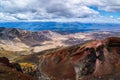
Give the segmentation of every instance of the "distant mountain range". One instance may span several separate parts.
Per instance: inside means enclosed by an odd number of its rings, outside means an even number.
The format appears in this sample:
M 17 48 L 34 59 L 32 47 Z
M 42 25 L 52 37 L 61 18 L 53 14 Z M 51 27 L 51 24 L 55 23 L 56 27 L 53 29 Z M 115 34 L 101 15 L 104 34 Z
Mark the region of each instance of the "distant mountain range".
M 31 50 L 34 52 L 36 52 L 48 49 L 53 48 L 59 47 L 66 46 L 74 45 L 82 43 L 86 41 L 98 39 L 103 39 L 107 37 L 114 36 L 120 36 L 120 33 L 118 32 L 104 32 L 106 31 L 100 32 L 102 31 L 97 32 L 81 33 L 82 32 L 76 33 L 66 34 L 62 34 L 52 31 L 48 30 L 35 32 L 24 30 L 13 28 L 7 28 L 1 27 L 0 30 L 0 47 L 1 47 L 7 50 L 14 51 Z
M 24 30 L 37 31 L 48 30 L 55 31 L 61 33 L 71 33 L 82 32 L 86 32 L 101 31 L 114 31 L 112 30 L 116 31 L 120 31 L 120 24 L 116 23 L 117 24 L 113 23 L 88 23 L 72 22 L 0 22 L 0 26 L 2 27 L 11 28 L 19 28 Z

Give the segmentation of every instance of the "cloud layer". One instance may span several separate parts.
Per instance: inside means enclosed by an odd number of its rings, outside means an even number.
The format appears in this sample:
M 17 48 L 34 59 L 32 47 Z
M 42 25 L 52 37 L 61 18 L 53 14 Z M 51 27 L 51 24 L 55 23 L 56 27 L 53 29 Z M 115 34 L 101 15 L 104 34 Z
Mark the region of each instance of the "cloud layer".
M 103 10 L 109 12 L 119 12 L 120 10 L 120 1 L 118 0 L 0 0 L 0 20 L 6 21 L 7 20 L 37 20 L 50 19 L 54 19 L 61 18 L 59 19 L 70 18 L 86 18 L 91 17 L 100 16 L 100 12 L 96 10 L 90 8 L 90 6 L 96 6 L 99 10 Z

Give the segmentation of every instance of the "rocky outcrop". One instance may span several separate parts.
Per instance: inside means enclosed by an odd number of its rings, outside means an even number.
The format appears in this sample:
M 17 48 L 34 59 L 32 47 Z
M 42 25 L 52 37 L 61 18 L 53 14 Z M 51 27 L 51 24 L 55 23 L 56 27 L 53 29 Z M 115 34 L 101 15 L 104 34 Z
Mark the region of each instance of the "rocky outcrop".
M 41 73 L 42 74 L 41 79 L 45 79 L 58 80 L 112 80 L 119 80 L 120 78 L 120 37 L 112 37 L 102 40 L 96 40 L 92 41 L 79 45 L 74 46 L 61 49 L 45 54 L 44 54 L 40 57 L 39 68 L 39 69 Z
M 0 60 L 0 80 L 34 80 L 33 77 L 27 75 L 22 73 L 22 70 L 19 64 L 17 63 L 10 63 L 8 59 L 5 57 L 1 57 Z

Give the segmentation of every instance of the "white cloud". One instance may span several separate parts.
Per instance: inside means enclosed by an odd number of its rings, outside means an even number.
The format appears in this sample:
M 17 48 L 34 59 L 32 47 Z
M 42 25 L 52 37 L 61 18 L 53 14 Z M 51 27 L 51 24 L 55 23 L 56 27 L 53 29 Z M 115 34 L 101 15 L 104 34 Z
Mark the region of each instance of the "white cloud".
M 100 12 L 95 11 L 84 5 L 79 5 L 75 3 L 70 1 L 71 0 L 63 0 L 59 1 L 55 0 L 0 0 L 1 4 L 0 5 L 1 7 L 0 12 L 3 13 L 10 13 L 12 17 L 14 17 L 20 19 L 32 19 L 30 18 L 37 19 L 43 19 L 47 18 L 45 19 L 58 18 L 72 18 L 83 17 L 87 17 L 95 15 L 96 15 Z
M 5 13 L 0 13 L 0 21 L 12 21 L 15 20 L 13 21 L 19 20 L 9 14 Z
M 101 0 L 102 5 L 97 6 L 100 8 L 98 9 L 104 10 L 108 12 L 120 12 L 120 0 Z
M 115 12 L 120 11 L 120 1 L 118 0 L 0 0 L 0 14 L 1 12 L 2 16 L 0 16 L 1 20 L 3 19 L 4 20 L 36 20 L 49 19 L 53 19 L 62 18 L 60 19 L 66 18 L 70 19 L 71 18 L 88 18 L 96 16 L 98 16 L 100 15 L 98 11 L 92 10 L 94 9 L 89 8 L 89 6 L 95 6 L 102 10 L 108 11 L 111 12 L 109 11 L 113 11 Z M 3 16 L 4 14 L 4 18 Z
M 92 5 L 97 6 L 99 6 L 97 5 L 101 6 L 104 4 L 100 1 L 102 0 L 70 0 L 72 1 L 68 0 L 69 1 L 73 4 L 83 5 L 92 6 L 90 5 L 94 6 Z
M 105 7 L 100 7 L 101 10 L 104 10 L 108 12 L 120 12 L 120 6 L 107 6 Z

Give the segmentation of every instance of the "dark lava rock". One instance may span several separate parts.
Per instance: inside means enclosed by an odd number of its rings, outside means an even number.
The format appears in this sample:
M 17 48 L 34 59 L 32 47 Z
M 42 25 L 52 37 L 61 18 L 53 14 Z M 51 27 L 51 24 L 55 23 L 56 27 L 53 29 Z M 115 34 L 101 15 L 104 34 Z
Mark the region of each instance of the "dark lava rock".
M 22 71 L 19 64 L 17 63 L 10 63 L 8 59 L 5 57 L 1 57 L 0 60 L 0 80 L 34 80 L 33 77 L 27 75 L 22 73 Z

